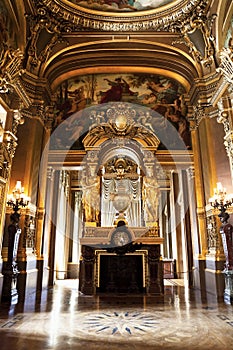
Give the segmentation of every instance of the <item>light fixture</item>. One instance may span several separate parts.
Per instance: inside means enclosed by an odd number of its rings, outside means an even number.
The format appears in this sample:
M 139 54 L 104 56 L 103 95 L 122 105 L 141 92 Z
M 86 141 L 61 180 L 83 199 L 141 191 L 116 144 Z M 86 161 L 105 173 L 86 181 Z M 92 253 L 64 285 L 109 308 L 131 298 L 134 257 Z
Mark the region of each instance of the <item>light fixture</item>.
M 22 187 L 21 182 L 22 181 L 18 181 L 17 180 L 16 185 L 11 195 L 8 196 L 7 204 L 12 207 L 12 208 L 15 214 L 16 213 L 22 208 L 28 206 L 29 202 L 30 202 L 30 198 L 25 195 L 24 192 L 24 187 Z
M 228 303 L 233 304 L 233 244 L 232 246 L 233 238 L 233 227 L 229 222 L 228 224 L 229 215 L 226 210 L 233 204 L 233 195 L 227 195 L 226 190 L 219 181 L 217 187 L 214 191 L 214 196 L 209 201 L 212 207 L 217 208 L 220 212 L 218 215 L 222 224 L 220 228 L 220 233 L 222 237 L 223 248 L 226 260 L 224 266 L 223 274 L 224 272 L 225 283 L 224 300 Z
M 227 189 L 222 186 L 221 182 L 219 182 L 218 181 L 217 186 L 214 190 L 214 196 L 211 198 L 209 200 L 210 205 L 214 208 L 218 209 L 220 212 L 220 214 L 226 212 L 227 208 L 231 206 L 233 203 L 233 196 L 232 194 L 228 194 L 227 196 L 226 190 Z
M 17 258 L 19 242 L 20 240 L 21 230 L 19 226 L 20 216 L 20 212 L 18 212 L 21 208 L 25 207 L 29 204 L 30 198 L 24 195 L 24 188 L 21 184 L 21 181 L 17 181 L 14 189 L 7 199 L 7 205 L 13 208 L 13 212 L 10 216 L 11 223 L 8 227 L 8 253 L 7 260 L 3 268 L 4 279 L 4 283 L 2 299 L 8 301 L 12 303 L 17 303 L 18 301 L 17 278 L 20 272 L 17 265 Z M 4 277 L 7 276 L 7 278 Z

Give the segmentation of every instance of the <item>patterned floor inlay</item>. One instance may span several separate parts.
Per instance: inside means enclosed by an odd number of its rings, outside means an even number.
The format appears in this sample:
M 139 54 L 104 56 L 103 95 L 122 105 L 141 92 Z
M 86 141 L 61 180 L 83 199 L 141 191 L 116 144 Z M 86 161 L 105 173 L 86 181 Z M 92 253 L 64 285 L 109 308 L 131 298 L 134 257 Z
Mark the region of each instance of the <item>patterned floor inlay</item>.
M 83 323 L 84 329 L 85 327 L 89 334 L 91 331 L 97 334 L 101 332 L 110 335 L 118 334 L 124 336 L 135 335 L 135 336 L 150 332 L 154 332 L 159 322 L 154 315 L 146 313 L 140 312 L 127 312 L 111 312 L 87 315 L 84 319 Z
M 214 328 L 222 319 L 222 331 L 232 328 L 226 323 L 231 321 L 230 318 L 223 320 L 223 314 L 219 315 L 215 312 L 206 310 L 202 313 L 198 310 L 191 316 L 187 310 L 175 310 L 158 311 L 154 310 L 146 311 L 137 310 L 133 311 L 121 310 L 114 311 L 110 310 L 95 311 L 91 312 L 60 313 L 59 309 L 50 313 L 26 314 L 22 320 L 18 314 L 18 318 L 12 326 L 6 324 L 5 330 L 13 327 L 14 331 L 13 337 L 21 334 L 25 339 L 32 338 L 37 339 L 41 336 L 50 339 L 51 346 L 58 342 L 58 338 L 63 337 L 83 341 L 86 339 L 98 342 L 106 342 L 126 344 L 144 344 L 145 346 L 166 347 L 168 349 L 177 349 L 182 345 L 182 350 L 195 349 L 211 349 L 208 344 L 215 344 L 215 349 L 224 349 L 222 342 L 216 335 Z M 229 334 L 231 340 L 233 343 L 233 335 Z
M 124 295 L 126 296 L 106 295 L 93 297 L 80 296 L 76 288 L 69 288 L 61 286 L 54 288 L 53 292 L 43 296 L 40 307 L 33 305 L 24 305 L 22 311 L 15 312 L 10 308 L 8 316 L 4 309 L 0 310 L 0 350 L 12 349 L 23 350 L 44 350 L 48 349 L 61 350 L 141 350 L 146 346 L 146 350 L 228 350 L 232 348 L 233 340 L 233 306 L 213 302 L 212 298 L 203 302 L 199 294 L 195 294 L 184 286 L 171 286 L 171 295 L 165 297 L 163 301 L 153 297 Z

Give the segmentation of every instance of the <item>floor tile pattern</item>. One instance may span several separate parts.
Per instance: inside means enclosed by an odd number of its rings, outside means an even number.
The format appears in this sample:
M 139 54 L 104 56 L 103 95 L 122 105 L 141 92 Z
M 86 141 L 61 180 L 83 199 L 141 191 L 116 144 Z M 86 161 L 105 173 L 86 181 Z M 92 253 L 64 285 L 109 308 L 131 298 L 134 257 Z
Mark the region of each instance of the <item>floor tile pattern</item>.
M 54 287 L 38 296 L 25 301 L 24 305 L 0 305 L 0 349 L 35 350 L 49 349 L 60 350 L 78 349 L 87 350 L 113 350 L 117 349 L 142 350 L 145 346 L 149 350 L 163 349 L 204 350 L 228 350 L 232 348 L 233 340 L 233 306 L 215 300 L 214 296 L 203 296 L 197 291 L 188 288 L 182 281 L 171 280 L 165 282 L 165 294 L 163 298 L 153 296 L 135 295 L 112 295 L 84 296 L 78 292 L 78 282 L 74 280 L 68 281 L 59 281 Z

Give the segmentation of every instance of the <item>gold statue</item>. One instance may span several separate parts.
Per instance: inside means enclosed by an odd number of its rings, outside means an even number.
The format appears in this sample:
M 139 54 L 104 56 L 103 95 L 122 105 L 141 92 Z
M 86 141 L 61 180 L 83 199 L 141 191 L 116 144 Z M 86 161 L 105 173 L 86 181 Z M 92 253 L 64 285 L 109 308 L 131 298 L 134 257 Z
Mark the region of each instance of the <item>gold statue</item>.
M 84 185 L 83 186 L 83 205 L 85 218 L 85 222 L 94 222 L 98 223 L 99 221 L 100 205 L 100 180 L 99 176 L 95 177 L 89 177 L 87 176 L 85 180 L 86 180 Z
M 152 223 L 157 221 L 158 217 L 158 213 L 159 195 L 159 187 L 156 179 L 154 178 L 144 177 L 143 181 L 142 196 L 143 203 L 144 217 L 145 223 Z

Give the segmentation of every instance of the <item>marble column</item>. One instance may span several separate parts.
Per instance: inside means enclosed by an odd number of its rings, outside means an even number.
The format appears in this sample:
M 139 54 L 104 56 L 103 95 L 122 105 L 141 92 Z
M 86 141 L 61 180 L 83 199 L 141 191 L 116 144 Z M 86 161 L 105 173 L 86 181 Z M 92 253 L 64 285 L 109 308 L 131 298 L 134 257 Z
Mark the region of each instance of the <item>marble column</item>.
M 196 207 L 196 233 L 194 246 L 194 258 L 193 265 L 194 263 L 193 271 L 194 285 L 198 288 L 204 291 L 206 289 L 205 272 L 206 263 L 205 258 L 207 251 L 206 227 L 205 202 L 204 187 L 203 170 L 202 161 L 200 156 L 201 152 L 200 143 L 200 139 L 198 127 L 198 123 L 194 120 L 190 124 L 192 140 L 192 145 L 194 157 L 194 162 L 195 176 L 193 180 L 194 183 Z
M 59 187 L 56 189 L 59 193 L 57 205 L 57 213 L 56 232 L 55 255 L 55 261 L 56 279 L 63 279 L 67 277 L 68 250 L 69 234 L 69 204 L 70 206 L 68 193 L 69 185 L 69 177 L 67 172 L 62 170 L 60 172 L 60 176 Z
M 44 152 L 43 150 L 43 155 L 40 167 L 41 174 L 40 175 L 40 188 L 38 192 L 37 210 L 36 237 L 36 249 L 37 259 L 43 259 L 42 255 L 43 235 L 44 226 L 45 206 L 46 191 L 47 177 L 42 173 L 47 172 L 48 152 L 48 145 L 50 134 L 50 129 L 45 129 L 44 134 L 43 146 Z
M 82 233 L 82 193 L 79 191 L 73 193 L 72 209 L 71 220 L 71 225 L 70 248 L 70 254 L 68 266 L 68 274 L 69 278 L 78 278 L 79 263 L 81 252 L 80 238 Z
M 170 203 L 171 217 L 170 215 L 171 227 L 171 239 L 172 245 L 171 243 L 172 249 L 171 256 L 176 262 L 177 270 L 177 274 L 178 278 L 182 278 L 183 265 L 182 258 L 182 243 L 181 220 L 181 214 L 179 202 L 179 197 L 178 197 L 180 192 L 179 185 L 179 176 L 177 172 L 173 171 L 172 173 L 171 180 Z

